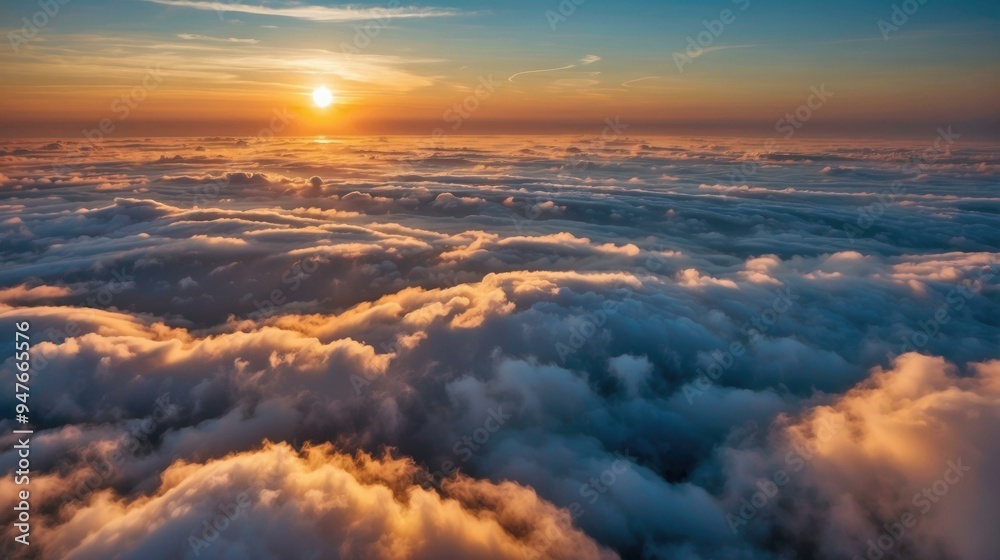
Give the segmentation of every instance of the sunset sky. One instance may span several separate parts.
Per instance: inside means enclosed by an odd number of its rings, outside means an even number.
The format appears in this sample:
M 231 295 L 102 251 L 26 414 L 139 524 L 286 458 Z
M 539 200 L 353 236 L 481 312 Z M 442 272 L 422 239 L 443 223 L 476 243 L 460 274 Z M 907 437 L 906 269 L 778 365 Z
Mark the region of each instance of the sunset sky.
M 12 39 L 39 8 L 34 2 L 5 2 L 0 9 L 5 37 L 0 125 L 4 136 L 76 136 L 108 117 L 115 123 L 114 135 L 250 134 L 266 126 L 276 110 L 294 116 L 280 134 L 428 134 L 440 127 L 450 134 L 490 132 L 600 132 L 604 118 L 619 117 L 633 132 L 774 135 L 774 122 L 807 101 L 811 87 L 824 85 L 833 95 L 808 128 L 808 135 L 925 136 L 936 127 L 951 124 L 973 135 L 995 135 L 1000 114 L 1000 74 L 996 62 L 1000 39 L 995 31 L 1000 12 L 997 2 L 929 0 L 885 37 L 877 21 L 892 22 L 892 2 L 638 1 L 584 1 L 570 10 L 555 1 L 392 3 L 337 4 L 326 2 L 212 2 L 197 0 L 77 0 L 66 3 L 31 39 Z M 723 17 L 728 18 L 679 71 L 676 53 L 685 54 L 689 38 L 709 37 L 705 23 Z M 467 117 L 447 112 L 492 79 Z M 323 110 L 312 104 L 311 91 L 323 85 L 335 94 L 335 104 Z M 120 98 L 144 84 L 151 85 L 125 114 Z M 159 66 L 159 82 L 146 77 Z
M 698 1 L 578 0 L 397 0 L 344 4 L 323 0 L 6 0 L 0 8 L 0 277 L 0 556 L 12 560 L 994 560 L 1000 547 L 1000 87 L 1000 2 L 994 0 Z

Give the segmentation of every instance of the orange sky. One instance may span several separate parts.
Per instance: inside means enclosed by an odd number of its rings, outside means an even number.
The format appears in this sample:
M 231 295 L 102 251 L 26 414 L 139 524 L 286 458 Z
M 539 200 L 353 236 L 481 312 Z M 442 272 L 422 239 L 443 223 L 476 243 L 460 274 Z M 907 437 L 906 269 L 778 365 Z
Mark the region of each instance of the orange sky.
M 550 29 L 545 17 L 527 18 L 513 6 L 485 12 L 464 5 L 457 8 L 400 8 L 393 17 L 378 17 L 378 8 L 345 12 L 341 8 L 311 7 L 267 13 L 238 4 L 222 15 L 198 1 L 153 0 L 128 3 L 105 0 L 83 13 L 68 5 L 31 39 L 14 41 L 5 56 L 0 121 L 5 136 L 75 136 L 102 125 L 114 135 L 253 134 L 268 125 L 275 110 L 295 117 L 277 133 L 287 135 L 340 134 L 430 134 L 439 127 L 449 134 L 489 132 L 548 133 L 601 131 L 604 119 L 617 117 L 638 133 L 710 133 L 774 136 L 783 118 L 799 109 L 810 125 L 795 128 L 798 135 L 926 136 L 927 131 L 949 123 L 974 135 L 995 133 L 1000 119 L 1000 80 L 994 55 L 982 44 L 957 39 L 947 20 L 931 26 L 915 24 L 885 41 L 873 25 L 826 26 L 821 14 L 781 12 L 800 21 L 774 35 L 766 7 L 746 7 L 720 35 L 691 51 L 689 39 L 698 38 L 713 14 L 693 5 L 656 25 L 633 3 L 618 16 L 626 31 L 601 24 L 611 17 L 596 7 Z M 326 85 L 338 96 L 334 106 L 322 110 L 311 104 L 312 89 Z M 4 21 L 19 21 L 20 8 L 4 4 Z M 809 100 L 814 86 L 833 93 L 828 100 Z M 997 38 L 987 35 L 981 38 L 987 47 Z

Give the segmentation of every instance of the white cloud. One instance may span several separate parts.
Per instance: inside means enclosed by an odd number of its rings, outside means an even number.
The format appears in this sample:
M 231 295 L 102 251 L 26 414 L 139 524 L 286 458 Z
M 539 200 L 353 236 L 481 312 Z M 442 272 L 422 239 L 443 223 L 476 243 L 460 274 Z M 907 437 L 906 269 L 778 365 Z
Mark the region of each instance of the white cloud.
M 260 42 L 256 39 L 248 38 L 219 38 L 194 34 L 182 33 L 177 35 L 177 37 L 187 40 L 197 40 L 219 42 L 241 43 L 250 44 L 256 44 Z
M 449 8 L 417 7 L 408 7 L 374 8 L 347 6 L 341 7 L 306 5 L 288 5 L 284 7 L 273 7 L 245 4 L 237 2 L 218 2 L 194 0 L 145 0 L 149 2 L 165 5 L 221 12 L 234 12 L 258 15 L 286 17 L 327 22 L 343 22 L 390 18 L 418 18 L 445 17 L 463 15 L 461 11 Z

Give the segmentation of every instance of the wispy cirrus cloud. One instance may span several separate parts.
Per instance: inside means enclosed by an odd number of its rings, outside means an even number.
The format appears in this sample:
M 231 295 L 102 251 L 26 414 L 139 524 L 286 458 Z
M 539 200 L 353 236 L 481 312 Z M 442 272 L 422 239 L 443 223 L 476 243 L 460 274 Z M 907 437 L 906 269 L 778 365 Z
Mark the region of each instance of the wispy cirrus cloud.
M 195 34 L 183 33 L 177 35 L 177 37 L 187 40 L 196 40 L 218 42 L 242 43 L 249 44 L 255 44 L 259 43 L 259 40 L 251 38 L 221 38 Z
M 579 65 L 588 65 L 600 61 L 601 57 L 596 55 L 588 54 L 581 59 L 576 63 L 554 68 L 531 70 L 518 72 L 512 75 L 508 79 L 509 82 L 514 82 L 514 78 L 523 75 L 537 73 L 543 73 L 556 71 L 567 70 L 575 68 Z
M 694 53 L 686 55 L 693 59 L 712 52 L 727 50 L 732 49 L 752 48 L 758 46 L 753 44 L 746 44 L 744 45 L 718 45 L 705 47 Z
M 266 46 L 262 43 L 238 43 L 219 38 L 203 40 L 201 35 L 185 34 L 187 40 L 166 41 L 148 38 L 115 38 L 117 44 L 129 47 L 126 55 L 105 44 L 100 36 L 79 36 L 73 48 L 53 44 L 37 46 L 37 53 L 20 57 L 9 65 L 12 71 L 31 73 L 54 72 L 48 57 L 63 57 L 74 64 L 75 69 L 65 71 L 65 76 L 82 76 L 89 72 L 97 71 L 126 83 L 137 75 L 142 76 L 145 68 L 159 65 L 170 69 L 170 75 L 176 84 L 192 79 L 201 83 L 236 84 L 256 84 L 260 86 L 295 89 L 301 86 L 296 83 L 275 83 L 273 77 L 277 71 L 293 74 L 334 76 L 343 80 L 375 87 L 380 91 L 408 91 L 433 84 L 432 80 L 424 76 L 417 67 L 442 62 L 434 58 L 407 58 L 393 55 L 361 54 L 344 61 L 336 51 Z M 184 60 L 190 60 L 197 57 L 198 65 L 185 66 Z M 332 65 L 331 60 L 336 57 L 339 61 Z
M 632 87 L 631 84 L 637 83 L 641 81 L 644 81 L 656 79 L 662 79 L 662 76 L 647 76 L 638 78 L 626 81 L 622 83 L 622 87 L 628 88 Z
M 315 21 L 336 22 L 356 21 L 377 18 L 419 18 L 467 15 L 467 13 L 451 8 L 403 6 L 389 8 L 375 7 L 371 8 L 351 6 L 329 6 L 287 5 L 283 7 L 258 6 L 233 2 L 218 2 L 198 0 L 145 0 L 149 2 L 170 6 L 191 8 L 201 10 L 223 12 L 234 12 L 270 16 L 288 17 Z
M 535 73 L 541 73 L 572 69 L 576 66 L 572 64 L 564 66 L 555 68 L 532 70 L 524 71 L 513 74 L 508 79 L 509 82 L 513 82 L 516 77 L 523 75 Z

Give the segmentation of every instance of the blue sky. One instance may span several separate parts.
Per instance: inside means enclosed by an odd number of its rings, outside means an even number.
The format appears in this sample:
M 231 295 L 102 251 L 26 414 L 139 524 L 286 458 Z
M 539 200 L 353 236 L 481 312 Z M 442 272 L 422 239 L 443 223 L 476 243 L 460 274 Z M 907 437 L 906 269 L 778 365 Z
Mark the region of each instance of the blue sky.
M 760 0 L 697 2 L 516 1 L 497 3 L 462 1 L 423 3 L 244 2 L 188 0 L 101 0 L 68 3 L 30 40 L 10 39 L 20 33 L 20 20 L 38 11 L 35 3 L 3 4 L 0 15 L 9 43 L 5 102 L 18 122 L 42 122 L 57 104 L 54 118 L 89 120 L 107 104 L 108 89 L 134 84 L 148 64 L 162 64 L 172 71 L 144 116 L 129 122 L 176 120 L 178 111 L 190 112 L 190 99 L 202 99 L 210 112 L 201 121 L 240 121 L 265 111 L 262 106 L 306 103 L 310 90 L 322 84 L 339 94 L 335 123 L 356 128 L 363 122 L 434 121 L 484 77 L 502 80 L 526 70 L 478 114 L 477 125 L 501 121 L 590 122 L 617 113 L 645 123 L 746 123 L 758 127 L 799 106 L 810 87 L 825 84 L 842 94 L 815 121 L 836 128 L 858 128 L 880 121 L 893 128 L 919 130 L 937 122 L 961 122 L 984 132 L 994 127 L 998 116 L 1000 40 L 995 31 L 1000 12 L 995 2 L 978 1 L 910 3 L 918 8 L 897 29 L 879 28 L 879 19 L 891 23 L 894 2 L 767 2 Z M 379 9 L 399 5 L 393 18 L 370 26 Z M 288 73 L 263 62 L 270 54 L 288 62 Z M 729 9 L 728 23 L 713 24 L 718 36 L 709 35 L 704 22 L 717 20 Z M 349 46 L 361 46 L 350 65 L 341 59 Z M 701 33 L 703 52 L 687 49 Z M 366 39 L 357 29 L 367 25 L 376 32 Z M 80 99 L 78 112 L 65 102 Z

